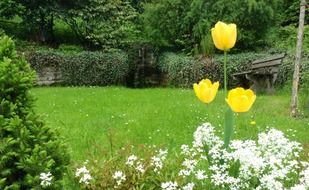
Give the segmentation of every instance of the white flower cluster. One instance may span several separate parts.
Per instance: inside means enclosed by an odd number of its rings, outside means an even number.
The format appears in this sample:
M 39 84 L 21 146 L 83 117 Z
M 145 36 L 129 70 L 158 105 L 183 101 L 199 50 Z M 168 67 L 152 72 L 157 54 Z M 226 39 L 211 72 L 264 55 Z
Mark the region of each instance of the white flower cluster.
M 151 165 L 154 166 L 154 171 L 157 172 L 161 172 L 159 171 L 163 168 L 163 164 L 167 157 L 168 151 L 169 150 L 164 150 L 160 149 L 157 155 L 152 157 L 151 160 Z
M 203 170 L 195 171 L 198 164 L 203 161 L 207 160 L 209 165 L 210 175 L 209 177 L 212 184 L 219 188 L 226 188 L 234 190 L 243 189 L 255 189 L 259 190 L 266 189 L 272 190 L 287 189 L 284 185 L 285 181 L 291 180 L 290 176 L 294 176 L 298 174 L 301 176 L 299 184 L 295 185 L 292 189 L 308 189 L 309 185 L 309 173 L 308 168 L 299 173 L 302 164 L 298 161 L 301 150 L 301 144 L 287 139 L 282 132 L 271 128 L 268 132 L 260 133 L 257 142 L 250 140 L 243 141 L 239 140 L 235 140 L 231 142 L 229 152 L 224 147 L 224 143 L 219 137 L 215 135 L 215 130 L 209 123 L 205 123 L 195 131 L 194 136 L 193 146 L 182 145 L 182 154 L 186 157 L 181 165 L 185 168 L 179 171 L 179 175 L 184 177 L 195 173 L 195 179 L 204 180 L 209 178 Z M 254 184 L 251 182 L 258 181 Z
M 301 172 L 300 173 L 300 180 L 299 178 L 300 183 L 295 185 L 295 186 L 290 189 L 293 190 L 305 190 L 309 189 L 309 163 L 307 162 L 302 162 L 302 164 L 305 169 Z
M 164 190 L 177 190 L 178 185 L 177 182 L 174 182 L 171 181 L 167 182 L 161 183 L 161 188 Z
M 46 187 L 51 185 L 51 182 L 53 177 L 51 173 L 49 172 L 47 173 L 41 173 L 40 176 L 41 183 L 40 184 L 41 186 Z
M 113 176 L 113 180 L 114 178 L 116 180 L 116 184 L 118 184 L 114 187 L 117 188 L 126 180 L 126 175 L 121 171 L 116 171 Z
M 86 167 L 87 166 L 83 166 L 83 167 L 77 169 L 75 173 L 75 175 L 78 179 L 79 177 L 79 183 L 81 183 L 87 185 L 89 184 L 89 182 L 92 178 L 89 171 Z
M 183 187 L 182 190 L 193 190 L 193 189 L 195 185 L 194 183 L 189 183 Z
M 135 168 L 135 170 L 143 174 L 145 171 L 145 169 L 143 163 L 139 160 L 138 160 L 137 156 L 133 155 L 129 156 L 126 162 L 126 166 L 127 165 L 131 167 Z

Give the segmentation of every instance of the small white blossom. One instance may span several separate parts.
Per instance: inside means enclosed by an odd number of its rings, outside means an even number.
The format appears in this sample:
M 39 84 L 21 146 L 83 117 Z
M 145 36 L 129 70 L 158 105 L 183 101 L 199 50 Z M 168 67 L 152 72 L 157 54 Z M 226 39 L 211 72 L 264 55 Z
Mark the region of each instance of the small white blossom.
M 135 161 L 138 159 L 135 155 L 130 155 L 132 156 L 129 156 L 126 162 L 126 165 L 131 166 L 133 166 Z
M 144 165 L 142 163 L 138 162 L 136 168 L 135 169 L 139 172 L 143 174 L 145 172 Z
M 85 167 L 87 166 L 83 166 L 83 167 L 77 169 L 75 173 L 75 176 L 79 178 L 79 183 L 85 184 L 88 185 L 90 180 L 92 179 L 92 175 L 91 177 L 89 170 Z
M 121 171 L 116 171 L 112 177 L 116 180 L 117 186 L 120 186 L 126 179 L 126 178 L 125 174 Z
M 161 186 L 162 190 L 177 190 L 178 185 L 177 182 L 173 182 L 169 181 L 170 182 L 161 183 Z
M 40 184 L 41 186 L 46 187 L 51 185 L 51 182 L 53 177 L 51 173 L 49 172 L 47 173 L 41 173 L 40 176 L 41 183 Z
M 201 170 L 198 170 L 195 175 L 198 180 L 203 180 L 207 178 L 207 174 L 206 176 L 205 171 Z
M 183 169 L 182 171 L 181 169 L 178 175 L 181 176 L 185 177 L 183 176 L 188 176 L 192 173 L 191 172 L 190 170 L 186 170 Z
M 159 172 L 163 167 L 163 162 L 166 160 L 168 152 L 167 150 L 162 150 L 160 149 L 158 154 L 155 156 L 151 157 L 151 165 L 154 166 L 154 170 L 155 172 Z
M 184 144 L 184 145 L 181 146 L 181 154 L 186 155 L 186 156 L 190 155 L 190 150 L 189 146 Z
M 306 186 L 301 184 L 297 184 L 299 185 L 296 185 L 289 190 L 307 190 Z
M 189 183 L 183 187 L 182 190 L 193 190 L 193 189 L 195 185 L 194 183 Z

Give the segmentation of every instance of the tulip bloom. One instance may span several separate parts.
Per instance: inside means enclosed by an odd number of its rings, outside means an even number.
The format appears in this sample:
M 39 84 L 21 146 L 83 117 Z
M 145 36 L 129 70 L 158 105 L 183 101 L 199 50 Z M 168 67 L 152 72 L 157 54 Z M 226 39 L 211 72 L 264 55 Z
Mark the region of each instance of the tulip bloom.
M 238 87 L 239 88 L 232 89 L 228 94 L 228 98 L 225 100 L 233 111 L 238 113 L 243 112 L 247 112 L 252 106 L 256 98 L 256 96 L 252 90 L 250 89 L 246 90 L 242 88 Z
M 209 103 L 213 101 L 217 93 L 219 85 L 219 82 L 212 83 L 209 79 L 204 79 L 200 81 L 198 85 L 196 82 L 193 86 L 195 93 L 199 100 L 205 103 Z
M 215 27 L 211 29 L 212 38 L 214 43 L 216 47 L 217 48 L 224 51 L 228 51 L 229 49 L 233 48 L 236 42 L 237 34 L 236 24 L 226 24 L 220 21 L 216 23 Z

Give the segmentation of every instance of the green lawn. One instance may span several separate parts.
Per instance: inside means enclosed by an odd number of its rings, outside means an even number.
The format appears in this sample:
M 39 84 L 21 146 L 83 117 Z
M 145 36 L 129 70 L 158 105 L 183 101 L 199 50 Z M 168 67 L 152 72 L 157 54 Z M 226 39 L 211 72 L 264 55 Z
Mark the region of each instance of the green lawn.
M 204 122 L 210 122 L 222 133 L 224 119 L 223 117 L 226 107 L 222 91 L 220 92 L 214 102 L 209 105 L 202 104 L 195 96 L 193 90 L 171 89 L 130 89 L 117 87 L 97 88 L 83 88 L 35 88 L 30 92 L 37 98 L 36 107 L 37 111 L 43 118 L 50 127 L 59 129 L 60 133 L 64 138 L 70 149 L 73 161 L 84 161 L 90 153 L 96 153 L 96 146 L 110 147 L 109 138 L 112 138 L 114 148 L 119 148 L 129 143 L 135 145 L 139 144 L 156 145 L 162 145 L 176 151 L 182 143 L 190 143 L 192 140 L 192 134 L 198 126 Z M 255 139 L 259 130 L 263 130 L 268 127 L 273 127 L 284 131 L 289 137 L 302 143 L 306 148 L 306 152 L 308 152 L 309 146 L 309 118 L 295 119 L 289 118 L 289 105 L 290 99 L 288 95 L 281 94 L 272 96 L 258 96 L 253 108 L 247 113 L 238 115 L 237 120 L 234 138 L 240 138 L 244 139 L 251 138 Z M 256 120 L 256 125 L 249 125 L 252 120 Z

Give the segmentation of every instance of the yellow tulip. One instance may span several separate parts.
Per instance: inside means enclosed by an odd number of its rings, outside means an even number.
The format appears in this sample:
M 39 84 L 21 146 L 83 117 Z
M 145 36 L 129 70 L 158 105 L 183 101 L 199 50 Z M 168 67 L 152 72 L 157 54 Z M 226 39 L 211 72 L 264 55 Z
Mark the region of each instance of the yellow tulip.
M 199 100 L 205 103 L 209 103 L 213 101 L 217 93 L 219 86 L 219 82 L 212 83 L 209 79 L 204 79 L 200 81 L 198 85 L 196 82 L 193 86 L 195 93 Z
M 238 87 L 229 91 L 228 96 L 228 97 L 226 100 L 226 101 L 230 107 L 234 112 L 247 112 L 252 106 L 256 98 L 256 96 L 252 90 L 250 89 L 246 90 L 242 88 Z
M 224 51 L 228 51 L 229 49 L 233 48 L 236 42 L 237 34 L 236 24 L 226 24 L 220 21 L 216 23 L 215 27 L 211 29 L 212 38 L 214 43 L 216 47 L 217 48 Z

